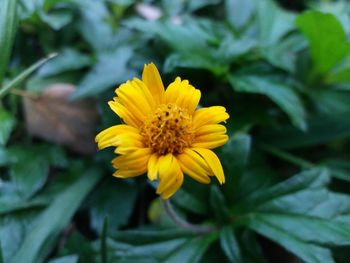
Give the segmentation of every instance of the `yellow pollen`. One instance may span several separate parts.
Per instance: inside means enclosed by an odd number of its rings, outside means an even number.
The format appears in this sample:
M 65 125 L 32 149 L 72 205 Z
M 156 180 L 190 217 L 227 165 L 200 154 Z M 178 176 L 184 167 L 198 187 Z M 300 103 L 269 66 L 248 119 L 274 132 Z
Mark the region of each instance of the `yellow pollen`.
M 161 104 L 146 120 L 141 129 L 141 134 L 143 137 L 145 146 L 151 148 L 156 153 L 163 155 L 170 153 L 174 154 L 178 154 L 191 145 L 194 138 L 194 133 L 191 128 L 192 118 L 187 112 L 187 111 L 173 104 Z

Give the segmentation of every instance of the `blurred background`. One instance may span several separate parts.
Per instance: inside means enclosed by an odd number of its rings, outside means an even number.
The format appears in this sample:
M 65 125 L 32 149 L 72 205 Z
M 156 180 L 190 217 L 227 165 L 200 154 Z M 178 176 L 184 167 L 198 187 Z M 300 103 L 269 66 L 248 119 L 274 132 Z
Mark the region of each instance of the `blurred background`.
M 0 262 L 28 263 L 47 262 L 53 263 L 100 262 L 231 262 L 246 263 L 272 262 L 350 263 L 350 41 L 350 5 L 347 1 L 313 0 L 178 0 L 141 1 L 127 0 L 0 0 Z M 171 207 L 167 209 L 155 193 L 155 184 L 149 182 L 145 176 L 125 180 L 112 177 L 113 169 L 110 162 L 114 154 L 112 148 L 98 152 L 93 138 L 99 131 L 122 122 L 107 106 L 119 84 L 134 77 L 140 77 L 144 63 L 156 63 L 166 86 L 180 76 L 202 91 L 201 106 L 224 105 L 231 116 L 227 123 L 230 141 L 218 151 L 226 176 L 226 185 L 220 186 L 214 181 L 209 185 L 201 185 L 186 176 L 184 187 L 170 200 Z M 178 224 L 176 218 L 190 225 Z

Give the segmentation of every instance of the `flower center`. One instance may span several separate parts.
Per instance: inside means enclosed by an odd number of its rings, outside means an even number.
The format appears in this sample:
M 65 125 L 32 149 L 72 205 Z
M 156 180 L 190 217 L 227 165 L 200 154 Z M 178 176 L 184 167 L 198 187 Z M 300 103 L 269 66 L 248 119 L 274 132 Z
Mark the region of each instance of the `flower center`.
M 187 111 L 173 104 L 162 104 L 148 117 L 141 128 L 141 134 L 144 138 L 144 142 L 145 146 L 152 148 L 154 153 L 155 152 L 163 156 L 168 153 L 177 154 L 182 152 L 183 150 L 191 145 L 194 137 L 194 133 L 191 128 L 192 118 L 187 112 Z

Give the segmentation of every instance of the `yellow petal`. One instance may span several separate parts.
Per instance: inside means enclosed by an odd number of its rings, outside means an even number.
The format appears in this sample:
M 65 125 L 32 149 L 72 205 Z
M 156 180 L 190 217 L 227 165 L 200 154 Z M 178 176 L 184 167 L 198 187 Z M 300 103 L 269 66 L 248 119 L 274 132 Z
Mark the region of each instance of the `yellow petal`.
M 180 107 L 181 108 L 186 109 L 189 114 L 193 114 L 198 105 L 201 95 L 200 91 L 189 84 L 188 80 L 183 80 L 183 81 L 178 77 L 177 77 L 174 82 L 171 83 L 168 87 L 165 93 L 166 101 L 166 103 L 171 103 L 176 105 Z
M 192 145 L 192 147 L 200 148 L 213 149 L 223 145 L 227 142 L 229 137 L 226 135 L 208 134 L 209 135 L 205 135 L 197 137 L 196 137 L 194 142 Z
M 225 108 L 221 106 L 211 106 L 213 107 L 202 108 L 195 111 L 193 118 L 193 129 L 197 129 L 204 125 L 213 124 L 219 123 L 227 120 L 229 117 L 228 113 L 227 113 Z
M 187 111 L 191 114 L 193 114 L 197 107 L 201 97 L 201 93 L 200 90 L 196 89 L 193 87 L 189 96 L 187 96 L 187 101 L 184 101 L 185 105 L 184 106 L 189 110 Z
M 177 180 L 169 187 L 163 191 L 162 195 L 162 199 L 164 199 L 164 200 L 169 198 L 176 193 L 183 183 L 184 177 L 182 172 L 181 169 L 177 175 Z
M 183 172 L 191 177 L 195 180 L 201 183 L 206 184 L 210 183 L 210 179 L 208 176 L 208 172 L 200 163 L 193 159 L 191 155 L 186 152 L 183 153 L 176 156 L 176 157 L 179 162 L 180 165 Z
M 199 148 L 192 149 L 202 156 L 205 161 L 206 161 L 213 172 L 213 173 L 217 178 L 220 184 L 223 184 L 225 181 L 224 173 L 219 159 L 216 154 L 212 151 L 207 149 Z
M 152 109 L 156 107 L 158 104 L 155 99 L 151 92 L 145 83 L 141 80 L 137 78 L 135 78 L 130 82 L 132 82 L 132 86 L 133 85 L 139 89 L 143 94 L 145 99 Z
M 118 100 L 129 112 L 136 119 L 142 122 L 151 111 L 153 107 L 154 102 L 152 98 L 147 98 L 147 88 L 135 79 L 132 81 L 128 81 L 120 85 L 120 87 L 116 89 L 116 92 Z
M 109 101 L 108 103 L 111 109 L 127 124 L 137 128 L 141 126 L 142 125 L 142 121 L 138 120 L 126 107 L 121 104 L 118 98 L 114 98 L 114 100 L 113 101 Z
M 101 149 L 112 146 L 118 147 L 121 146 L 131 146 L 141 148 L 143 147 L 142 136 L 138 134 L 132 133 L 126 133 L 122 134 L 116 135 L 112 137 L 106 137 L 98 141 L 98 145 L 99 149 Z
M 204 171 L 201 173 L 205 173 L 209 175 L 213 175 L 211 170 L 207 163 L 202 157 L 202 156 L 198 154 L 198 153 L 193 150 L 189 148 L 188 148 L 184 150 L 184 154 L 185 154 L 190 158 L 191 158 L 193 162 L 191 166 L 193 166 L 197 167 L 198 164 Z M 199 169 L 198 167 L 197 169 Z
M 178 169 L 175 167 L 174 162 L 174 158 L 172 154 L 168 154 L 160 157 L 158 163 L 158 169 L 160 182 L 158 187 L 157 189 L 157 193 L 160 194 L 168 187 L 175 182 Z
M 179 87 L 181 84 L 181 78 L 179 77 L 177 77 L 174 82 L 170 83 L 165 92 L 165 95 L 166 103 L 175 103 L 177 99 L 179 96 Z
M 133 170 L 138 171 L 142 170 L 143 171 L 147 169 L 147 164 L 151 154 L 151 149 L 147 148 L 141 148 L 129 154 L 116 157 L 112 161 L 113 166 L 118 169 L 125 170 Z
M 153 181 L 153 180 L 157 179 L 158 175 L 158 158 L 159 158 L 158 154 L 154 153 L 153 153 L 149 159 L 148 164 L 148 176 L 149 180 Z
M 146 169 L 146 166 L 144 170 L 117 170 L 117 171 L 113 173 L 113 176 L 120 178 L 126 178 L 139 176 L 144 174 L 145 173 L 147 168 Z
M 143 70 L 142 77 L 143 82 L 144 82 L 150 91 L 156 103 L 159 104 L 164 103 L 164 86 L 157 68 L 153 63 L 151 63 L 145 65 Z
M 139 131 L 135 128 L 131 126 L 121 124 L 123 125 L 119 125 L 113 126 L 102 131 L 95 137 L 95 140 L 98 144 L 99 149 L 102 149 L 111 146 L 116 146 L 119 144 L 120 138 L 119 136 L 123 134 L 130 134 L 131 138 L 133 136 L 139 138 L 140 138 Z
M 171 154 L 166 154 L 168 155 L 162 156 L 160 157 L 158 161 L 158 169 L 160 182 L 157 191 L 158 194 L 162 194 L 162 198 L 164 199 L 169 197 L 175 193 L 182 184 L 183 180 L 183 175 L 181 171 L 181 169 L 175 157 Z M 166 194 L 163 196 L 164 191 Z
M 131 154 L 131 153 L 145 147 L 143 145 L 139 146 L 140 145 L 135 145 L 134 142 L 128 141 L 127 142 L 123 142 L 123 145 L 120 145 L 116 148 L 114 152 L 117 154 L 124 155 Z
M 218 124 L 209 124 L 200 127 L 196 130 L 195 134 L 197 137 L 199 136 L 211 134 L 218 134 L 216 135 L 224 134 L 228 131 L 227 130 L 225 126 Z
M 143 170 L 146 165 L 147 167 L 147 163 L 149 159 L 149 156 L 139 156 L 132 159 L 128 158 L 126 157 L 128 156 L 119 156 L 115 158 L 112 161 L 113 166 L 117 169 L 126 170 Z

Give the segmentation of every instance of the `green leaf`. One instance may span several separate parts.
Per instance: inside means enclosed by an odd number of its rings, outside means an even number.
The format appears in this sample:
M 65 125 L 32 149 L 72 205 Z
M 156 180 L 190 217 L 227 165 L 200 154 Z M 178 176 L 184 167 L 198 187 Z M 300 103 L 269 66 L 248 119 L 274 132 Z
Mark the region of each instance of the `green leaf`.
M 232 212 L 239 211 L 242 213 L 256 209 L 271 202 L 275 205 L 280 207 L 287 207 L 286 203 L 284 206 L 282 201 L 281 205 L 278 200 L 279 198 L 283 198 L 290 195 L 290 198 L 295 200 L 296 196 L 295 194 L 306 189 L 318 189 L 328 184 L 330 180 L 329 175 L 327 171 L 323 169 L 318 169 L 314 168 L 303 172 L 292 177 L 285 181 L 271 187 L 264 189 L 258 190 L 252 193 L 235 205 Z M 299 202 L 295 203 L 295 206 L 302 205 L 308 206 L 310 203 L 303 199 L 303 203 Z M 289 205 L 288 207 L 290 210 L 291 208 Z
M 236 190 L 238 185 L 239 177 L 241 177 L 246 166 L 251 152 L 251 147 L 252 141 L 250 136 L 245 134 L 236 134 L 238 135 L 231 136 L 228 142 L 222 147 L 220 155 L 220 159 L 222 163 L 226 176 L 225 177 L 225 184 L 222 186 L 223 192 L 229 205 L 233 203 L 237 197 L 237 192 Z
M 40 199 L 40 198 L 29 201 L 24 201 L 11 195 L 8 194 L 0 198 L 0 215 L 3 215 L 17 211 L 28 209 L 37 208 L 41 208 L 49 204 L 49 200 L 44 199 Z
M 91 224 L 92 228 L 96 231 L 100 231 L 103 225 L 104 220 L 107 215 L 109 221 L 109 225 L 111 229 L 116 229 L 128 223 L 130 217 L 133 210 L 137 195 L 137 187 L 129 182 L 116 182 L 116 180 L 112 178 L 108 178 L 105 182 L 101 184 L 97 190 L 92 194 L 91 199 L 91 208 L 89 212 L 91 219 Z M 120 202 L 121 199 L 124 202 Z
M 229 212 L 226 203 L 226 201 L 222 193 L 217 186 L 216 187 L 215 185 L 211 187 L 210 197 L 209 200 L 211 207 L 212 210 L 215 217 L 218 222 L 223 222 L 229 218 Z
M 325 81 L 328 84 L 345 83 L 349 83 L 350 81 L 350 65 L 346 65 L 349 67 L 339 70 L 335 70 L 329 74 Z
M 229 22 L 237 29 L 240 29 L 246 25 L 249 20 L 252 16 L 255 8 L 254 1 L 250 0 L 241 1 L 239 0 L 225 0 L 225 5 L 226 17 Z
M 145 33 L 154 35 L 159 38 L 175 51 L 166 59 L 164 67 L 166 71 L 171 72 L 175 67 L 196 68 L 209 70 L 215 75 L 220 76 L 227 72 L 228 66 L 223 64 L 221 60 L 218 57 L 216 50 L 209 45 L 212 43 L 220 42 L 214 34 L 210 34 L 215 28 L 216 30 L 215 24 L 207 20 L 197 20 L 187 17 L 184 22 L 186 25 L 185 27 L 168 20 L 160 22 L 161 21 L 146 21 L 139 19 L 134 19 L 127 21 L 126 25 L 134 29 L 140 30 Z
M 267 222 L 255 220 L 255 221 L 251 220 L 249 227 L 253 229 L 260 234 L 265 236 L 269 238 L 279 244 L 299 257 L 307 263 L 334 263 L 330 250 L 319 246 L 314 245 L 310 243 L 304 242 L 276 227 Z M 296 232 L 294 228 L 294 232 Z
M 79 52 L 74 49 L 70 48 L 66 48 L 62 50 L 62 51 L 59 55 L 50 61 L 49 61 L 42 67 L 40 69 L 37 73 L 41 76 L 45 76 L 45 77 L 59 74 L 67 71 L 76 70 L 83 68 L 91 64 L 91 59 L 86 55 Z
M 234 223 L 241 226 L 247 226 L 253 230 L 271 239 L 295 254 L 306 262 L 334 262 L 331 255 L 330 251 L 322 246 L 338 246 L 350 244 L 350 231 L 348 227 L 344 222 L 347 222 L 350 212 L 350 196 L 333 193 L 327 190 L 326 187 L 329 182 L 329 176 L 326 170 L 314 168 L 296 175 L 287 180 L 269 188 L 254 192 L 243 201 L 237 205 L 235 209 L 240 211 L 239 215 Z
M 83 79 L 78 86 L 77 90 L 73 94 L 72 99 L 76 99 L 95 95 L 100 93 L 112 87 L 133 77 L 134 73 L 128 69 L 127 64 L 132 55 L 132 50 L 128 47 L 121 47 L 116 50 L 110 53 L 108 52 L 100 55 L 97 63 L 93 68 Z
M 285 70 L 292 73 L 296 72 L 296 66 L 297 56 L 298 52 L 305 48 L 307 44 L 305 40 L 302 36 L 298 35 L 292 34 L 282 40 L 278 42 L 278 44 L 266 47 L 261 50 L 262 54 L 267 60 L 270 63 L 275 66 Z
M 254 232 L 249 229 L 244 229 L 240 235 L 237 235 L 237 240 L 239 237 L 239 242 L 242 254 L 243 262 L 252 263 L 267 263 L 264 256 L 264 252 L 260 244 L 257 236 L 255 232 Z
M 0 263 L 4 263 L 2 253 L 2 248 L 1 250 L 2 245 L 1 247 L 1 241 L 0 244 Z
M 69 256 L 65 256 L 57 258 L 52 259 L 47 262 L 49 263 L 78 263 L 79 257 L 78 255 L 67 255 Z
M 54 145 L 48 145 L 47 148 L 47 154 L 49 161 L 52 166 L 61 168 L 65 168 L 69 165 L 69 161 L 64 149 L 62 146 Z
M 180 247 L 172 252 L 172 253 L 163 260 L 166 262 L 172 263 L 183 262 L 191 262 L 195 263 L 200 261 L 203 255 L 211 244 L 217 239 L 217 234 L 215 233 L 213 234 L 209 234 L 205 236 L 193 238 L 188 241 Z
M 336 89 L 325 89 L 327 88 L 319 90 L 311 90 L 307 93 L 313 101 L 318 110 L 320 114 L 324 114 L 330 116 L 334 115 L 338 115 L 346 112 L 350 112 L 350 103 L 349 105 L 350 97 L 350 92 L 346 90 Z
M 42 187 L 45 182 L 48 175 L 49 169 L 50 164 L 57 162 L 51 158 L 57 153 L 55 151 L 58 147 L 49 147 L 46 145 L 38 145 L 29 147 L 21 146 L 22 147 L 17 146 L 10 149 L 9 152 L 12 161 L 10 167 L 10 171 L 9 173 L 11 178 L 15 184 L 18 192 L 23 198 L 27 198 L 31 196 Z
M 93 243 L 84 236 L 77 231 L 75 231 L 70 235 L 68 236 L 63 250 L 56 256 L 63 256 L 70 255 L 72 258 L 74 255 L 78 255 L 78 262 L 90 263 L 94 263 L 99 262 L 98 251 L 96 245 L 96 243 Z
M 303 147 L 319 145 L 340 139 L 345 139 L 350 137 L 350 125 L 349 112 L 344 112 L 335 114 L 317 116 L 309 120 L 307 131 L 301 131 L 291 126 L 287 126 L 277 129 L 272 129 L 264 133 L 259 140 L 279 147 L 283 149 L 293 149 Z
M 108 256 L 107 243 L 108 227 L 109 229 L 108 221 L 108 217 L 105 217 L 102 228 L 100 241 L 101 243 L 100 247 L 101 255 L 101 263 L 107 263 L 108 261 Z
M 309 176 L 307 172 L 303 172 L 275 186 L 269 188 L 264 192 L 269 192 L 270 199 L 265 199 L 265 203 L 259 203 L 254 207 L 254 211 L 258 211 L 264 213 L 275 213 L 299 215 L 305 216 L 313 218 L 318 218 L 338 221 L 350 214 L 350 198 L 346 195 L 331 192 L 325 188 L 327 181 L 324 181 L 325 178 L 320 181 L 314 181 L 311 185 L 307 185 L 302 188 L 296 189 L 294 184 L 296 179 L 302 179 L 301 175 Z M 272 198 L 270 191 L 274 191 L 280 187 L 284 187 L 290 191 Z M 259 195 L 263 198 L 267 198 L 262 191 L 261 193 L 254 197 L 259 199 Z M 321 178 L 328 173 L 324 174 L 320 173 Z M 313 173 L 311 172 L 317 170 L 310 170 L 309 173 Z M 288 206 L 288 211 L 285 210 Z
M 210 54 L 206 53 L 202 53 L 199 51 L 191 53 L 175 53 L 169 56 L 166 60 L 164 66 L 164 70 L 167 72 L 171 72 L 175 70 L 175 68 L 180 67 L 184 68 L 205 69 L 211 71 L 214 75 L 221 76 L 228 71 L 228 67 L 223 65 L 218 61 L 213 58 Z
M 76 211 L 86 196 L 99 180 L 101 176 L 101 172 L 96 168 L 92 168 L 90 167 L 88 171 L 82 172 L 81 176 L 65 190 L 58 194 L 50 206 L 41 213 L 33 225 L 30 233 L 25 237 L 21 246 L 14 257 L 12 259 L 12 263 L 17 263 L 25 262 L 30 263 L 38 262 L 37 256 L 49 238 L 56 237 L 63 229 Z
M 274 170 L 261 163 L 254 164 L 237 178 L 237 182 L 232 191 L 234 192 L 234 197 L 231 202 L 231 205 L 235 205 L 239 204 L 243 200 L 244 200 L 248 197 L 253 193 L 257 191 L 263 191 L 267 189 L 276 182 L 278 176 Z
M 208 211 L 208 205 L 205 203 L 201 202 L 201 201 L 198 197 L 198 196 L 191 194 L 185 190 L 181 188 L 172 199 L 176 205 L 198 214 L 206 214 Z
M 239 245 L 234 234 L 233 229 L 231 226 L 225 226 L 221 229 L 220 234 L 220 243 L 222 248 L 230 262 L 241 263 L 243 262 Z
M 350 81 L 349 75 L 350 69 L 350 56 L 348 55 L 343 59 L 334 67 L 332 69 L 329 73 L 325 78 L 325 82 L 328 84 L 347 83 Z
M 198 1 L 190 1 L 188 2 L 188 6 L 187 8 L 192 12 L 205 7 L 209 5 L 214 5 L 220 3 L 220 0 L 200 0 Z
M 25 70 L 15 78 L 8 83 L 1 89 L 0 90 L 0 98 L 1 98 L 7 94 L 11 88 L 12 88 L 18 85 L 23 81 L 31 74 L 36 70 L 42 65 L 48 61 L 56 56 L 56 54 L 52 54 L 45 58 L 40 60 Z
M 224 68 L 225 66 L 223 62 L 227 64 L 233 62 L 237 62 L 239 58 L 254 52 L 257 47 L 257 42 L 255 39 L 248 37 L 244 37 L 236 39 L 231 35 L 227 35 L 222 42 L 218 50 L 217 55 L 219 57 L 224 61 L 221 61 L 221 67 Z
M 46 13 L 41 10 L 39 12 L 41 19 L 48 24 L 51 28 L 55 30 L 59 30 L 61 29 L 68 24 L 73 20 L 73 10 L 65 9 L 59 9 L 57 10 L 53 10 L 49 12 L 51 13 Z
M 348 33 L 350 32 L 350 19 L 346 11 L 346 8 L 348 3 L 346 2 L 340 1 L 338 2 L 320 2 L 315 5 L 313 5 L 313 9 L 325 13 L 329 13 L 334 15 L 339 21 L 342 25 L 344 29 L 345 32 Z
M 348 160 L 336 159 L 328 159 L 324 160 L 321 160 L 323 161 L 319 164 L 325 166 L 329 169 L 332 176 L 339 179 L 345 180 L 350 182 L 350 163 Z
M 121 242 L 126 243 L 137 245 L 160 242 L 161 241 L 172 240 L 180 238 L 189 237 L 193 237 L 194 233 L 188 231 L 177 229 L 155 230 L 141 229 L 137 230 L 114 231 L 109 233 L 110 237 Z
M 79 13 L 79 20 L 76 24 L 77 28 L 84 39 L 94 50 L 100 53 L 105 51 L 111 43 L 111 42 L 115 42 L 113 38 L 113 28 L 108 24 L 107 19 L 109 18 L 109 14 L 108 9 L 104 2 L 96 1 L 75 1 L 78 7 Z
M 14 256 L 17 252 L 20 246 L 23 239 L 25 238 L 26 234 L 31 232 L 31 225 L 34 221 L 37 214 L 36 210 L 32 209 L 32 210 L 23 211 L 19 211 L 15 214 L 3 215 L 0 216 L 0 231 L 1 249 L 4 262 L 11 262 Z
M 17 0 L 4 0 L 1 2 L 0 13 L 0 48 L 1 52 L 0 53 L 0 86 L 1 86 L 8 64 L 10 57 L 13 43 L 15 35 L 17 28 Z
M 193 213 L 202 214 L 206 214 L 210 211 L 209 200 L 210 189 L 207 185 L 199 184 L 193 179 L 187 177 L 184 181 L 183 187 L 179 191 L 179 195 L 175 194 L 172 200 L 176 203 L 176 205 L 185 210 Z
M 179 249 L 183 247 L 184 244 L 187 244 L 188 239 L 184 238 L 175 239 L 161 242 L 155 242 L 143 245 L 135 246 L 123 243 L 118 242 L 114 242 L 109 239 L 109 246 L 115 258 L 115 261 L 122 259 L 120 258 L 127 259 L 136 259 L 141 260 L 147 258 L 154 259 L 158 262 L 163 260 L 162 259 L 168 256 L 168 254 Z
M 1 122 L 0 129 L 0 145 L 4 145 L 6 144 L 15 125 L 16 121 L 14 117 L 4 109 L 1 106 L 0 108 L 0 124 Z M 0 165 L 2 161 L 1 159 L 3 158 L 0 158 Z M 1 157 L 1 153 L 0 155 Z
M 10 162 L 10 157 L 8 151 L 4 147 L 0 146 L 0 167 L 8 165 Z
M 347 42 L 345 33 L 343 27 L 334 15 L 313 11 L 309 11 L 300 15 L 297 19 L 297 24 L 308 40 L 311 51 L 311 54 L 315 69 L 315 73 L 324 74 L 328 72 L 349 54 L 350 50 L 350 43 Z
M 183 23 L 186 23 L 186 27 L 177 24 L 172 21 L 168 20 L 160 22 L 161 21 L 145 21 L 141 19 L 133 19 L 126 22 L 127 26 L 141 31 L 157 35 L 162 40 L 173 49 L 181 52 L 191 54 L 192 51 L 198 54 L 198 50 L 202 51 L 203 54 L 208 53 L 205 50 L 208 41 L 213 41 L 213 36 L 200 24 L 198 20 L 188 19 Z M 186 39 L 186 41 L 182 40 Z
M 27 198 L 31 196 L 43 186 L 46 180 L 48 174 L 49 168 L 49 164 L 48 166 L 47 160 L 44 156 L 40 156 L 33 158 L 29 155 L 28 157 L 28 152 L 21 152 L 18 158 L 18 163 L 11 166 L 10 170 L 10 174 L 11 178 L 15 184 L 21 196 Z
M 267 76 L 262 77 L 251 75 L 237 75 L 239 76 L 229 75 L 229 81 L 234 90 L 241 92 L 254 93 L 262 94 L 267 96 L 279 106 L 289 117 L 294 125 L 301 129 L 306 129 L 305 114 L 304 106 L 295 91 L 289 85 L 269 79 Z
M 323 219 L 315 217 L 310 217 L 303 215 L 299 215 L 289 214 L 287 210 L 285 214 L 263 213 L 253 213 L 249 215 L 249 218 L 244 218 L 247 220 L 247 224 L 255 229 L 255 224 L 268 225 L 287 233 L 299 240 L 309 243 L 332 246 L 339 245 L 341 246 L 350 244 L 350 231 L 344 224 L 332 221 L 334 220 Z
M 262 46 L 268 46 L 276 44 L 289 32 L 294 29 L 295 14 L 286 11 L 282 9 L 272 0 L 266 0 L 262 1 L 257 1 L 257 15 L 259 31 L 259 36 L 260 42 Z

